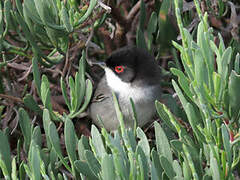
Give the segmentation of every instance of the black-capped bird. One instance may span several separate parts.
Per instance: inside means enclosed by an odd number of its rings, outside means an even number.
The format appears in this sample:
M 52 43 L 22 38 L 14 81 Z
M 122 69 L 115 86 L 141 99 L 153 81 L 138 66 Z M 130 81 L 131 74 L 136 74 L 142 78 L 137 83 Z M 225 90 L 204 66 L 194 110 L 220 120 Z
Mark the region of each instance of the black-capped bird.
M 100 127 L 104 126 L 109 131 L 115 131 L 119 126 L 119 121 L 117 118 L 113 100 L 112 91 L 116 94 L 121 110 L 124 116 L 124 122 L 126 127 L 133 127 L 134 124 L 132 107 L 129 99 L 132 98 L 134 102 L 137 116 L 138 126 L 142 127 L 147 123 L 152 121 L 156 111 L 155 104 L 155 100 L 159 100 L 161 96 L 161 85 L 160 87 L 161 73 L 160 68 L 152 55 L 144 49 L 141 49 L 134 46 L 127 46 L 113 52 L 104 63 L 98 63 L 104 69 L 105 73 L 98 84 L 95 92 L 93 101 L 90 105 L 89 112 L 92 119 L 95 124 Z M 98 115 L 102 121 L 97 118 Z

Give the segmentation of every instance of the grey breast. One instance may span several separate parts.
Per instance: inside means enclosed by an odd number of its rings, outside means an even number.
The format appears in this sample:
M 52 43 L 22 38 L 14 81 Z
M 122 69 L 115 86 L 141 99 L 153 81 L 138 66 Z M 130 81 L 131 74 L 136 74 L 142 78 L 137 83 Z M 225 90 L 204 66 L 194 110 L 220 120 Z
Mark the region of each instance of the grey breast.
M 94 94 L 93 102 L 91 104 L 89 110 L 90 115 L 93 121 L 96 125 L 100 127 L 104 126 L 108 131 L 115 130 L 119 127 L 119 121 L 117 118 L 114 106 L 111 90 L 107 84 L 106 78 L 104 75 L 103 77 L 100 81 L 96 90 Z M 159 88 L 156 88 L 156 92 L 152 92 L 156 95 L 152 98 L 154 99 L 148 99 L 147 101 L 135 102 L 135 107 L 137 112 L 138 124 L 140 126 L 142 126 L 151 121 L 155 113 L 154 101 L 160 98 L 159 94 L 160 96 Z M 132 108 L 130 103 L 131 102 L 127 100 L 120 97 L 122 96 L 116 96 L 118 97 L 118 101 L 122 112 L 124 116 L 124 122 L 126 127 L 132 127 L 134 123 L 133 118 L 132 112 Z M 102 119 L 99 122 L 98 116 Z M 141 111 L 138 110 L 141 109 Z
M 118 120 L 116 117 L 116 113 L 114 107 L 112 96 L 112 93 L 110 89 L 107 84 L 106 78 L 107 77 L 103 76 L 99 83 L 97 88 L 95 92 L 94 91 L 94 96 L 91 104 L 89 108 L 89 112 L 92 119 L 95 124 L 100 127 L 104 126 L 107 130 L 112 130 L 117 129 L 118 125 Z M 99 121 L 98 116 L 101 118 L 101 121 Z

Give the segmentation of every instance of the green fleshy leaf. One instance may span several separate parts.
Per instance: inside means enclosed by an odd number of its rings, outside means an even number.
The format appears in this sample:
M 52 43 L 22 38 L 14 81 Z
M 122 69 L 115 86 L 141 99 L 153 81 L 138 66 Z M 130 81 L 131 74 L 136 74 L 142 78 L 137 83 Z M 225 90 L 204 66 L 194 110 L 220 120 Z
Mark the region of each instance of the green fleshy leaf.
M 153 162 L 150 167 L 151 167 L 151 180 L 159 180 L 159 178 L 157 174 L 157 171 Z
M 160 157 L 160 161 L 162 166 L 164 170 L 164 171 L 169 178 L 169 179 L 173 179 L 176 175 L 176 174 L 172 166 L 171 162 L 169 162 L 167 158 L 165 156 L 161 155 Z
M 89 6 L 86 12 L 75 25 L 75 27 L 79 25 L 85 21 L 91 14 L 93 10 L 97 4 L 98 1 L 96 0 L 91 0 L 89 4 Z
M 236 74 L 237 73 L 233 70 L 231 73 L 231 74 L 229 78 L 228 92 L 230 105 L 231 109 L 231 114 L 235 119 L 238 115 L 240 110 L 240 105 L 239 101 L 240 95 L 239 91 L 240 89 L 240 75 Z
M 175 68 L 172 68 L 170 69 L 173 74 L 177 76 L 178 76 L 178 81 L 181 87 L 187 96 L 193 101 L 193 94 L 190 90 L 189 85 L 190 87 L 190 83 L 189 79 L 185 76 L 183 72 Z
M 10 11 L 12 8 L 12 4 L 10 0 L 6 0 L 5 2 L 4 0 L 4 17 L 5 19 L 6 27 L 5 31 L 3 35 L 5 35 L 5 34 L 12 24 L 12 22 L 11 18 L 12 20 L 11 16 Z
M 24 146 L 26 151 L 30 150 L 29 149 L 29 145 L 30 147 L 32 133 L 31 130 L 31 122 L 29 117 L 26 111 L 22 108 L 20 108 L 19 111 L 19 122 L 21 129 L 22 132 L 24 137 Z
M 18 179 L 17 176 L 18 178 L 17 173 L 17 167 L 16 162 L 16 158 L 15 156 L 12 160 L 12 165 L 11 163 L 12 167 L 12 172 L 11 177 L 13 180 L 17 180 Z
M 157 111 L 158 114 L 161 119 L 166 123 L 169 128 L 171 128 L 174 132 L 178 132 L 177 131 L 173 124 L 172 123 L 168 114 L 166 111 L 167 110 L 170 114 L 170 111 L 168 111 L 165 105 L 157 101 L 156 100 L 155 104 Z
M 68 107 L 68 108 L 70 112 L 72 108 L 71 107 L 67 94 L 67 90 L 66 85 L 62 77 L 61 78 L 60 80 L 61 88 L 63 96 L 65 102 Z
M 185 107 L 186 107 L 187 102 L 188 103 L 181 90 L 177 84 L 173 79 L 172 82 L 174 89 L 176 92 L 184 108 Z
M 41 130 L 39 126 L 37 126 L 33 129 L 32 138 L 31 136 L 31 141 L 34 141 L 39 148 L 43 147 L 42 146 L 42 137 Z
M 40 168 L 40 158 L 41 160 L 39 150 L 37 146 L 34 141 L 32 141 L 31 146 L 31 152 L 30 152 L 31 154 L 30 159 L 32 174 L 33 177 L 31 177 L 35 180 L 39 180 L 41 179 Z
M 87 160 L 87 163 L 91 170 L 94 174 L 96 176 L 98 176 L 99 172 L 100 174 L 101 169 L 101 165 L 96 158 L 92 152 L 88 150 L 85 150 L 85 156 Z
M 70 75 L 69 79 L 68 83 L 69 81 L 70 92 L 71 106 L 72 109 L 70 109 L 74 112 L 76 110 L 77 102 L 77 93 L 79 92 L 75 92 L 75 84 L 74 80 Z
M 196 169 L 196 166 L 200 167 L 199 166 L 199 162 L 200 163 L 202 162 L 196 161 L 194 163 L 193 158 L 197 158 L 199 156 L 195 157 L 194 155 L 197 155 L 197 153 L 196 153 L 192 156 L 193 153 L 195 152 L 194 149 L 189 146 L 186 146 L 184 143 L 183 146 L 183 150 L 187 160 L 189 166 L 192 174 L 193 178 L 197 180 L 199 179 L 198 177 L 197 170 L 199 173 L 200 169 Z M 196 163 L 198 164 L 195 164 Z
M 213 73 L 213 78 L 214 92 L 216 93 L 214 93 L 218 103 L 219 99 L 220 101 L 220 92 L 221 88 L 220 90 L 221 86 L 221 77 L 218 73 L 214 72 Z
M 48 133 L 51 144 L 61 161 L 69 172 L 72 172 L 71 169 L 68 164 L 64 158 L 62 154 L 60 144 L 60 140 L 57 132 L 56 125 L 55 127 L 54 123 L 50 122 L 48 128 Z
M 144 31 L 144 27 L 146 16 L 146 9 L 145 2 L 142 0 L 141 0 L 140 9 L 139 25 L 139 29 L 141 29 L 141 31 Z
M 51 121 L 50 116 L 48 109 L 44 109 L 43 114 L 43 127 L 46 135 L 47 145 L 48 148 L 51 149 L 51 143 L 49 137 L 49 130 L 48 128 Z
M 141 147 L 141 148 L 144 152 L 145 155 L 148 159 L 150 156 L 150 148 L 147 137 L 146 136 L 144 132 L 141 128 L 138 127 L 136 133 L 137 131 L 137 136 L 140 140 L 138 142 L 138 146 Z
M 22 163 L 19 165 L 19 171 L 18 169 L 19 175 L 19 179 L 25 179 L 26 175 L 25 169 L 24 166 L 24 162 L 20 162 Z
M 214 156 L 212 151 L 211 150 L 210 157 L 210 168 L 212 175 L 213 180 L 217 180 L 221 179 L 219 170 L 217 160 Z
M 24 105 L 30 109 L 35 112 L 39 115 L 42 116 L 43 112 L 43 110 L 42 110 L 34 99 L 32 95 L 28 94 L 23 98 Z
M 174 160 L 172 165 L 174 170 L 176 174 L 175 180 L 176 179 L 180 179 L 178 180 L 183 179 L 182 169 L 178 161 L 176 160 Z
M 137 47 L 144 49 L 147 49 L 146 41 L 145 40 L 144 33 L 139 27 L 137 30 L 136 41 Z
M 149 51 L 151 51 L 152 47 L 153 36 L 152 34 L 156 31 L 158 22 L 157 20 L 157 16 L 156 12 L 153 12 L 151 15 L 148 25 L 147 29 L 148 37 L 147 46 Z
M 105 154 L 101 161 L 102 169 L 102 178 L 105 180 L 111 180 L 115 179 L 116 173 L 115 175 L 115 171 L 113 159 L 112 155 Z
M 158 178 L 161 179 L 163 171 L 163 169 L 161 165 L 159 156 L 155 149 L 154 148 L 151 152 L 151 155 L 152 161 L 157 171 Z
M 88 92 L 86 91 L 85 93 L 86 87 L 86 82 L 87 84 L 85 77 L 86 60 L 86 52 L 84 51 L 82 51 L 82 55 L 80 60 L 79 61 L 79 66 L 78 73 L 80 77 L 79 79 L 79 83 L 77 80 L 75 80 L 78 84 L 79 90 L 76 92 L 80 92 L 78 94 L 78 109 L 82 103 L 83 99 L 84 101 L 84 95 Z
M 84 161 L 82 161 L 78 160 L 73 163 L 75 164 L 77 171 L 78 169 L 78 172 L 83 174 L 85 176 L 92 180 L 98 180 L 98 177 L 96 176 L 95 175 L 91 170 L 86 162 Z
M 41 83 L 40 74 L 37 62 L 38 62 L 38 57 L 34 56 L 32 59 L 33 74 L 34 80 L 35 86 L 36 84 L 37 91 L 40 97 L 41 97 Z
M 229 133 L 226 126 L 223 124 L 222 124 L 221 128 L 223 140 L 224 149 L 225 149 L 227 155 L 227 159 L 229 164 L 228 164 L 231 168 L 233 153 L 232 155 L 230 140 Z
M 183 163 L 183 169 L 184 179 L 189 180 L 193 179 L 192 178 L 191 170 L 189 166 L 186 162 L 185 160 Z
M 20 0 L 15 0 L 17 9 L 21 16 L 22 15 L 23 17 L 23 11 L 22 2 L 21 4 Z
M 192 128 L 195 133 L 195 134 L 198 138 L 199 141 L 201 142 L 201 141 L 205 143 L 206 143 L 205 137 L 204 136 L 200 130 L 199 131 L 198 126 L 201 126 L 201 121 L 198 117 L 197 114 L 194 109 L 193 105 L 189 103 L 187 103 L 186 106 L 186 111 L 189 122 Z
M 80 160 L 84 160 L 84 161 L 86 160 L 85 155 L 85 150 L 91 150 L 89 143 L 89 139 L 85 136 L 82 136 L 80 140 L 78 142 L 78 155 Z
M 237 53 L 234 64 L 234 69 L 238 75 L 239 73 L 240 75 L 240 54 L 238 53 Z
M 200 90 L 201 89 L 203 92 L 203 83 L 208 84 L 208 76 L 207 78 L 208 74 L 206 71 L 206 65 L 204 61 L 202 53 L 200 49 L 199 49 L 195 51 L 195 57 L 194 55 L 195 63 L 195 77 L 197 84 Z
M 72 118 L 77 116 L 83 112 L 85 110 L 86 110 L 87 107 L 90 102 L 91 98 L 92 98 L 93 86 L 90 80 L 88 79 L 87 78 L 86 83 L 87 85 L 85 95 L 86 93 L 85 97 L 85 100 L 79 111 L 70 116 Z
M 161 155 L 165 157 L 169 162 L 170 163 L 174 162 L 173 161 L 172 153 L 171 150 L 169 142 L 166 135 L 165 134 L 159 123 L 155 122 L 154 123 L 155 132 L 156 138 L 156 143 L 157 149 L 159 156 Z
M 136 157 L 138 157 L 138 162 L 140 166 L 140 171 L 138 175 L 141 176 L 141 179 L 148 179 L 149 169 L 148 161 L 146 155 L 141 147 L 138 145 L 136 149 Z
M 0 166 L 4 176 L 6 179 L 10 179 L 11 173 L 12 173 L 11 160 L 10 146 L 8 140 L 7 136 L 0 130 L 0 141 L 2 144 L 0 147 Z
M 76 140 L 77 142 L 76 136 L 77 138 L 75 131 L 74 126 L 71 120 L 67 118 L 65 121 L 64 130 L 64 135 L 66 148 L 69 159 L 72 166 L 73 175 L 77 178 L 78 176 L 75 171 L 74 164 L 74 163 L 77 159 L 76 150 Z
M 101 135 L 98 130 L 94 125 L 92 125 L 91 130 L 92 139 L 91 140 L 93 147 L 91 148 L 95 150 L 93 151 L 96 152 L 96 156 L 100 158 L 103 158 L 105 156 L 106 152 L 103 142 Z
M 49 111 L 50 112 L 52 112 L 52 106 L 50 98 L 50 87 L 48 79 L 46 75 L 44 75 L 42 76 L 41 91 L 41 98 L 44 105 Z
M 169 143 L 171 143 L 171 145 L 176 152 L 182 153 L 183 151 L 182 146 L 183 144 L 184 143 L 178 140 L 173 140 Z
M 61 17 L 63 23 L 66 29 L 69 33 L 73 31 L 73 27 L 70 22 L 69 16 L 66 8 L 64 4 L 62 4 Z

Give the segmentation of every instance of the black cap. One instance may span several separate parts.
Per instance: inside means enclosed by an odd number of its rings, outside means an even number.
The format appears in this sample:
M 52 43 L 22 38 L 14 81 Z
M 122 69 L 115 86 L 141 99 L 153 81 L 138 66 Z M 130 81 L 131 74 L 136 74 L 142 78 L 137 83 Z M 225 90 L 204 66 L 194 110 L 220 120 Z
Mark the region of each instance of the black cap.
M 160 69 L 157 63 L 154 58 L 147 50 L 135 47 L 136 46 L 126 46 L 126 47 L 119 49 L 118 50 L 113 52 L 107 59 L 105 63 L 106 63 L 106 67 L 110 68 L 121 80 L 125 82 L 136 83 L 140 83 L 140 84 L 144 81 L 149 84 L 156 83 L 156 81 L 160 82 Z

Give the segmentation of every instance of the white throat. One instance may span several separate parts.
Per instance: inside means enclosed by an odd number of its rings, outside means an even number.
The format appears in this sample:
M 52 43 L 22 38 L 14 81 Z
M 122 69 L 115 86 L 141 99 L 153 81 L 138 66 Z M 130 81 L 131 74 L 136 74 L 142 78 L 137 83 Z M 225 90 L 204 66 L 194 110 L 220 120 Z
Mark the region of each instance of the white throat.
M 105 71 L 107 83 L 108 85 L 114 92 L 119 93 L 120 96 L 127 99 L 129 102 L 129 98 L 132 98 L 136 104 L 136 101 L 140 101 L 144 99 L 146 100 L 152 96 L 152 87 L 141 87 L 143 88 L 131 86 L 131 83 L 128 83 L 121 80 L 111 69 L 107 68 L 105 68 Z
M 115 92 L 120 93 L 127 93 L 131 88 L 131 84 L 129 83 L 127 83 L 121 80 L 111 69 L 107 68 L 105 68 L 106 77 L 108 86 Z

